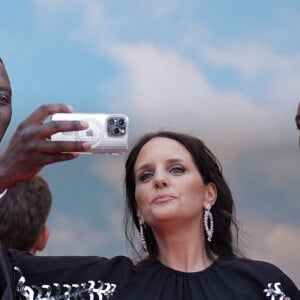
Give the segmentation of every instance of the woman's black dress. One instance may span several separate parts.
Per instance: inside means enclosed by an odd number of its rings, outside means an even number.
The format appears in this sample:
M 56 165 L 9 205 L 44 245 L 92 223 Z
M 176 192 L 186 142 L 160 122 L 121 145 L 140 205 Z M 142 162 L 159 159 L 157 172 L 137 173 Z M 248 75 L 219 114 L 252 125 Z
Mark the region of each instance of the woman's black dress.
M 33 256 L 23 252 L 12 251 L 9 258 L 11 265 L 14 269 L 14 278 L 17 295 L 22 299 L 63 299 L 124 300 L 128 299 L 133 300 L 197 300 L 201 299 L 210 300 L 252 300 L 259 299 L 282 300 L 300 300 L 300 291 L 290 279 L 274 265 L 264 262 L 242 259 L 231 259 L 219 258 L 213 264 L 203 271 L 188 273 L 174 270 L 165 266 L 158 261 L 154 263 L 144 271 L 136 271 L 130 259 L 124 256 L 117 256 L 111 259 L 96 257 L 57 257 Z

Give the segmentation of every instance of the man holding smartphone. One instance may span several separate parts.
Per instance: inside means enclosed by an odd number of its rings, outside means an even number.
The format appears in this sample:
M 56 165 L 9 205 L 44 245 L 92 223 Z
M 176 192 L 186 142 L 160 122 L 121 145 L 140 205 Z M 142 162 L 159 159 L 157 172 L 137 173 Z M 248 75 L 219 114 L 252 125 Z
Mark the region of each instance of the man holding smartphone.
M 12 136 L 6 149 L 0 155 L 0 200 L 10 187 L 18 183 L 29 179 L 39 172 L 43 167 L 49 164 L 74 159 L 79 155 L 71 152 L 88 151 L 91 147 L 90 143 L 76 142 L 51 142 L 49 139 L 53 133 L 64 131 L 76 131 L 88 128 L 88 123 L 80 121 L 53 121 L 46 123 L 43 122 L 50 116 L 55 113 L 68 113 L 72 111 L 72 108 L 63 104 L 55 103 L 41 106 L 37 109 L 23 121 L 21 122 Z M 0 141 L 1 141 L 10 123 L 12 114 L 12 91 L 9 78 L 3 62 L 0 57 Z M 12 275 L 7 267 L 7 260 L 6 253 L 2 248 L 0 242 L 0 299 L 10 300 L 14 299 L 14 293 L 11 282 L 13 282 Z
M 43 123 L 49 116 L 55 113 L 68 113 L 72 111 L 72 108 L 66 105 L 58 103 L 41 105 L 30 116 L 20 123 L 15 132 L 12 136 L 7 147 L 0 155 L 0 194 L 8 188 L 19 182 L 23 181 L 30 178 L 37 173 L 46 165 L 76 158 L 78 154 L 66 152 L 79 152 L 86 151 L 90 149 L 89 143 L 75 142 L 50 142 L 49 137 L 56 132 L 69 131 L 76 131 L 88 128 L 88 123 L 80 121 L 52 121 L 47 123 Z M 11 120 L 12 110 L 12 91 L 8 75 L 3 62 L 0 57 L 0 142 L 6 131 Z

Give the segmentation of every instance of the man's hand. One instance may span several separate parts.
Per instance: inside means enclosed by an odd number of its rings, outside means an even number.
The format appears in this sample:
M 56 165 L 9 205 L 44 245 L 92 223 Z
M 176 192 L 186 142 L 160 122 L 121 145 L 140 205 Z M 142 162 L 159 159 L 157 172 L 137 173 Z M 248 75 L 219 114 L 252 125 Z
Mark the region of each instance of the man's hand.
M 30 116 L 20 123 L 10 140 L 8 146 L 4 152 L 0 154 L 0 191 L 22 181 L 29 179 L 41 170 L 45 166 L 49 164 L 73 159 L 78 157 L 78 153 L 67 153 L 70 152 L 81 152 L 91 149 L 91 144 L 80 142 L 51 142 L 49 138 L 56 132 L 82 130 L 88 128 L 88 124 L 80 121 L 54 121 L 43 123 L 49 116 L 55 113 L 67 113 L 72 112 L 72 108 L 63 104 L 56 103 L 39 106 Z

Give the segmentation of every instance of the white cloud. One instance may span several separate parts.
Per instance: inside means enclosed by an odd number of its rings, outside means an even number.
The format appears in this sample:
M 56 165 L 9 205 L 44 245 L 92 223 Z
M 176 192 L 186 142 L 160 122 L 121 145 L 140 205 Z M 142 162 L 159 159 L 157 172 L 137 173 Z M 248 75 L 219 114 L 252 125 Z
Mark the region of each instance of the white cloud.
M 291 153 L 283 153 L 283 148 L 281 153 L 277 152 L 269 161 L 265 163 L 261 162 L 263 164 L 260 167 L 262 171 L 262 175 L 269 179 L 269 182 L 274 186 L 280 186 L 283 182 L 283 178 L 285 178 L 285 182 L 294 183 L 292 184 L 299 187 L 299 176 L 300 168 L 298 167 L 299 163 L 299 157 L 300 153 L 294 153 L 295 155 Z M 295 148 L 297 147 L 296 142 L 296 137 L 295 140 Z M 299 208 L 300 210 L 300 203 L 297 201 Z M 276 163 L 272 162 L 276 161 Z
M 190 61 L 179 55 L 175 52 L 165 51 L 150 45 L 121 45 L 114 48 L 115 58 L 120 60 L 126 67 L 130 75 L 132 89 L 130 97 L 131 101 L 130 105 L 135 114 L 143 121 L 143 128 L 149 128 L 172 127 L 199 133 L 203 136 L 217 140 L 224 144 L 229 143 L 247 149 L 254 147 L 260 143 L 272 143 L 284 138 L 287 126 L 283 121 L 289 122 L 290 116 L 280 117 L 281 110 L 274 107 L 272 102 L 267 106 L 257 105 L 245 95 L 235 92 L 233 87 L 232 92 L 222 92 L 208 82 L 204 74 Z
M 116 155 L 110 156 L 108 155 L 102 156 L 101 155 L 95 159 L 92 166 L 91 167 L 91 172 L 97 176 L 100 176 L 102 179 L 115 185 L 122 194 L 122 192 L 124 175 L 125 175 L 125 168 L 124 170 L 125 162 L 125 156 L 122 155 L 118 156 L 114 156 Z
M 268 49 L 255 40 L 250 41 L 234 41 L 227 46 L 223 47 L 207 47 L 202 50 L 206 57 L 208 59 L 214 64 L 221 66 L 226 66 L 237 70 L 246 76 L 254 76 L 267 73 L 276 72 L 285 72 L 295 68 L 299 64 L 299 60 L 295 62 L 295 58 L 290 58 Z
M 49 240 L 45 249 L 42 253 L 44 255 L 87 255 L 95 252 L 103 247 L 107 241 L 107 237 L 101 232 L 91 228 L 87 221 L 83 218 L 74 217 L 66 215 L 54 215 L 52 221 L 49 226 L 50 230 L 50 235 Z
M 218 68 L 222 68 L 226 67 L 231 70 L 235 70 L 239 76 L 243 76 L 249 81 L 257 79 L 263 86 L 266 91 L 261 102 L 269 102 L 267 108 L 274 110 L 280 110 L 281 112 L 278 116 L 282 116 L 282 112 L 286 113 L 291 109 L 291 105 L 299 100 L 300 88 L 298 83 L 300 79 L 299 73 L 300 63 L 300 56 L 296 54 L 281 53 L 254 39 L 250 41 L 234 41 L 226 46 L 221 46 L 215 47 L 211 46 L 203 47 L 201 51 L 211 64 Z
M 283 270 L 286 274 L 292 278 L 294 282 L 298 285 L 300 284 L 300 276 L 299 272 L 300 258 L 299 247 L 300 249 L 300 228 L 285 224 L 275 223 L 270 220 L 260 218 L 254 214 L 248 214 L 243 217 L 243 224 L 248 235 L 247 240 L 245 238 L 247 253 L 250 258 L 267 261 L 273 263 Z
M 110 32 L 110 28 L 107 25 L 108 20 L 105 17 L 103 6 L 101 1 L 91 0 L 93 1 L 85 1 L 79 18 L 79 22 L 78 26 L 71 34 L 71 38 L 76 41 L 80 41 L 83 45 L 90 44 L 94 45 L 94 40 L 103 41 L 104 37 L 109 37 L 109 33 L 105 34 L 107 31 Z

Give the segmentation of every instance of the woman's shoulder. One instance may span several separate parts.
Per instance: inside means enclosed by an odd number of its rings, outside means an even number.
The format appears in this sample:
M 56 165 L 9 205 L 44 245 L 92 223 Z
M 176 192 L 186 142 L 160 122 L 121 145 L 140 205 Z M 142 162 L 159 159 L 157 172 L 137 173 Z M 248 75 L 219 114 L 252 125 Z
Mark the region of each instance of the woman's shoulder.
M 236 257 L 232 258 L 228 258 L 220 257 L 217 262 L 218 266 L 222 269 L 227 270 L 232 273 L 243 274 L 248 274 L 250 277 L 252 273 L 255 277 L 270 278 L 276 278 L 287 277 L 287 275 L 278 267 L 272 263 L 260 260 L 256 260 L 247 258 L 238 258 Z
M 264 288 L 264 292 L 268 295 L 272 295 L 277 293 L 291 297 L 291 295 L 295 296 L 300 297 L 300 292 L 299 290 L 289 276 L 282 271 L 279 267 L 269 262 L 264 261 L 245 258 L 221 258 L 218 262 L 219 268 L 223 269 L 226 273 L 230 274 L 242 283 L 248 281 L 255 282 Z
M 262 276 L 274 276 L 276 277 L 287 276 L 279 267 L 274 264 L 270 262 L 259 260 L 252 259 L 248 258 L 233 258 L 229 259 L 221 259 L 221 262 L 225 265 L 229 265 L 234 269 L 256 274 L 260 274 Z
M 258 271 L 265 273 L 278 273 L 282 272 L 277 266 L 269 262 L 264 261 L 260 260 L 256 260 L 248 258 L 240 257 L 233 257 L 227 258 L 221 257 L 219 260 L 219 265 L 224 266 L 240 269 L 257 272 Z

